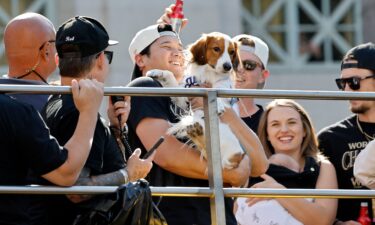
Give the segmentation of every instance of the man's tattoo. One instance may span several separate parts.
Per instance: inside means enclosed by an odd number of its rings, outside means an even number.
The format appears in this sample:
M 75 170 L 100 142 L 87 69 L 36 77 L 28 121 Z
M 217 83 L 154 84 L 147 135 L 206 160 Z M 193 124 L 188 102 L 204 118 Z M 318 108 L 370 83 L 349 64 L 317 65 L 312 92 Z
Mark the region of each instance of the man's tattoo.
M 95 176 L 91 176 L 92 184 L 90 185 L 105 186 L 117 186 L 125 183 L 125 179 L 123 173 L 119 170 L 117 171 L 105 174 Z
M 88 168 L 84 167 L 81 172 L 79 177 L 75 185 L 82 186 L 117 186 L 125 183 L 125 179 L 123 174 L 120 170 L 113 172 L 105 174 L 94 176 L 90 176 L 91 170 Z M 67 198 L 71 201 L 75 203 L 78 203 L 90 199 L 95 195 L 67 195 Z
M 90 172 L 90 168 L 83 168 L 83 169 L 75 185 L 90 186 L 117 186 L 125 183 L 125 179 L 123 175 L 120 170 L 115 171 L 110 173 L 93 176 L 89 176 Z

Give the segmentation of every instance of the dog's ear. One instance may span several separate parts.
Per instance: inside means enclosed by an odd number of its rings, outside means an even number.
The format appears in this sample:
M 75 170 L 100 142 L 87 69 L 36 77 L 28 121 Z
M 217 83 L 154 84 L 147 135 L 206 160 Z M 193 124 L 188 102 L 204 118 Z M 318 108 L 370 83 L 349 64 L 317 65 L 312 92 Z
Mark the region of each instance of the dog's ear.
M 202 65 L 206 64 L 206 58 L 207 40 L 207 35 L 204 34 L 204 35 L 190 46 L 189 49 L 192 56 L 191 62 L 193 63 L 197 63 L 198 65 Z

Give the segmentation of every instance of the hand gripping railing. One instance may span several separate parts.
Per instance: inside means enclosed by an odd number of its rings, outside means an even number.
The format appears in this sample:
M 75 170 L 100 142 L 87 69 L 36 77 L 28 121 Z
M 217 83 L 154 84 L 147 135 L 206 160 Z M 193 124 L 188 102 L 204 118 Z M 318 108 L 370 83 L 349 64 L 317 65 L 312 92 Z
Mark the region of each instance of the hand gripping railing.
M 246 97 L 278 99 L 278 98 L 322 100 L 346 100 L 350 99 L 363 100 L 371 100 L 375 99 L 375 93 L 369 92 L 314 91 L 278 90 L 250 90 L 228 89 L 212 89 L 198 88 L 190 89 L 168 88 L 139 88 L 117 87 L 104 87 L 104 95 L 158 96 L 175 96 L 204 97 L 205 119 L 206 141 L 208 164 L 209 188 L 205 187 L 150 187 L 154 196 L 206 197 L 210 198 L 212 224 L 226 225 L 225 219 L 224 196 L 271 197 L 278 197 L 299 198 L 303 197 L 324 198 L 371 198 L 375 196 L 375 191 L 371 190 L 342 190 L 320 189 L 265 189 L 235 188 L 223 188 L 223 184 L 221 170 L 221 161 L 219 151 L 219 141 L 217 107 L 217 97 Z M 99 194 L 113 192 L 117 187 L 109 186 L 105 187 L 101 186 L 75 186 L 66 188 L 58 187 L 36 186 L 0 186 L 0 193 L 17 194 L 25 193 L 32 194 Z M 70 94 L 72 90 L 68 86 L 22 85 L 0 85 L 0 92 L 15 93 L 54 94 Z

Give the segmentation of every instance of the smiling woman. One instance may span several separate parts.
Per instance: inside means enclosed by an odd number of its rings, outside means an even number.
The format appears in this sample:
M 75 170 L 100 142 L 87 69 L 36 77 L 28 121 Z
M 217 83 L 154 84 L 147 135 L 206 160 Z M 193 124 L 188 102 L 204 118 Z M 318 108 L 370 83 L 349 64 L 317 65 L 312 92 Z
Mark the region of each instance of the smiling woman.
M 258 133 L 263 144 L 267 155 L 270 156 L 276 153 L 282 153 L 290 155 L 298 161 L 304 161 L 301 158 L 309 156 L 318 160 L 320 155 L 314 129 L 310 118 L 304 108 L 295 101 L 286 99 L 282 99 L 278 100 L 275 100 L 269 103 L 259 124 Z
M 337 188 L 337 184 L 335 170 L 331 163 L 322 156 L 318 149 L 316 136 L 310 119 L 303 107 L 293 100 L 283 99 L 271 101 L 266 108 L 259 123 L 258 131 L 259 137 L 268 157 L 282 154 L 286 157 L 278 157 L 277 161 L 270 159 L 270 166 L 265 175 L 260 176 L 263 179 L 252 179 L 252 188 L 303 188 L 332 189 Z M 290 221 L 294 221 L 293 224 L 326 224 L 329 225 L 333 223 L 337 206 L 337 199 L 286 199 L 276 198 L 271 200 L 262 198 L 250 198 L 245 201 L 239 202 L 238 213 L 239 216 L 247 216 L 251 219 L 250 215 L 244 215 L 243 212 L 247 212 L 256 213 L 260 208 L 268 211 L 268 216 L 265 216 L 263 222 L 258 224 L 265 224 L 271 218 L 275 218 L 278 224 L 292 224 Z M 293 169 L 290 164 L 298 162 L 297 170 Z M 280 210 L 281 205 L 285 210 Z M 279 221 L 282 217 L 284 221 Z

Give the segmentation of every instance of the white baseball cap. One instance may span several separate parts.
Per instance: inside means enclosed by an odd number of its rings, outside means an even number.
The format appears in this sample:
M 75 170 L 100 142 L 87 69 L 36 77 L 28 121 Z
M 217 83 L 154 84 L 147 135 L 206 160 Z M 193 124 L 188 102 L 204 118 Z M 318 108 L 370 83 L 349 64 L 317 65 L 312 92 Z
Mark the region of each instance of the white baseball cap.
M 238 35 L 232 38 L 232 40 L 237 42 L 240 44 L 239 49 L 241 50 L 248 51 L 253 54 L 257 56 L 260 60 L 265 68 L 267 68 L 267 65 L 269 57 L 269 49 L 267 45 L 264 41 L 257 37 L 250 35 L 244 34 L 240 34 L 242 35 Z M 249 39 L 254 42 L 254 47 L 249 46 L 245 45 L 241 45 L 241 39 Z
M 140 53 L 147 47 L 160 37 L 165 36 L 174 36 L 178 38 L 177 34 L 173 31 L 160 31 L 159 33 L 159 28 L 160 24 L 156 24 L 147 27 L 137 32 L 136 34 L 132 40 L 129 46 L 129 54 L 134 64 L 135 62 L 135 56 Z

